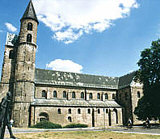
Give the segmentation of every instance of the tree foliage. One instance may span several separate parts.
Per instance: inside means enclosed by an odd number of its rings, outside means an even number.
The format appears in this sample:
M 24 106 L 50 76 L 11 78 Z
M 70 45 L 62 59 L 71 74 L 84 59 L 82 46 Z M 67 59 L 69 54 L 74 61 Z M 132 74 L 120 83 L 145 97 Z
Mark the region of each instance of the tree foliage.
M 160 117 L 160 39 L 156 40 L 158 41 L 153 41 L 151 47 L 141 52 L 141 57 L 138 63 L 139 69 L 136 74 L 136 76 L 135 80 L 139 80 L 142 84 L 143 82 L 143 90 L 144 96 L 139 100 L 138 105 L 135 110 L 135 114 L 137 115 L 139 119 L 143 119 L 144 121 L 147 117 L 151 118 L 155 118 Z

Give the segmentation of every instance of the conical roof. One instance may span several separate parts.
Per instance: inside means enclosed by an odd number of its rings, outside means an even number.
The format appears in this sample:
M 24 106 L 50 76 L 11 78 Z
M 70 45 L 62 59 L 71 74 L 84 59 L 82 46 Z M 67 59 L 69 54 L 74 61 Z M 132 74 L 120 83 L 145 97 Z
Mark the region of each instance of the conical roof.
M 30 1 L 27 7 L 25 12 L 24 13 L 23 18 L 22 16 L 21 21 L 25 19 L 32 19 L 36 21 L 38 23 L 39 23 L 37 18 L 35 10 L 33 5 L 32 0 L 30 0 Z

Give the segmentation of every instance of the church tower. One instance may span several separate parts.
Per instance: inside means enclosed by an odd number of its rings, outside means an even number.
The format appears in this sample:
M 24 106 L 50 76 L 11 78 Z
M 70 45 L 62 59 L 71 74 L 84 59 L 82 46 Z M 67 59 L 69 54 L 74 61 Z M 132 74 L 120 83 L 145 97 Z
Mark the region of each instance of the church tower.
M 15 76 L 14 93 L 14 97 L 13 102 L 14 100 L 13 118 L 15 122 L 15 126 L 23 127 L 27 127 L 30 123 L 31 112 L 30 111 L 30 105 L 34 98 L 34 93 L 35 87 L 34 83 L 35 69 L 35 55 L 37 46 L 36 41 L 37 43 L 37 27 L 39 23 L 34 9 L 32 1 L 30 0 L 30 1 L 23 16 L 20 21 L 21 21 L 21 24 L 19 36 L 19 43 L 17 47 L 17 52 L 15 70 Z

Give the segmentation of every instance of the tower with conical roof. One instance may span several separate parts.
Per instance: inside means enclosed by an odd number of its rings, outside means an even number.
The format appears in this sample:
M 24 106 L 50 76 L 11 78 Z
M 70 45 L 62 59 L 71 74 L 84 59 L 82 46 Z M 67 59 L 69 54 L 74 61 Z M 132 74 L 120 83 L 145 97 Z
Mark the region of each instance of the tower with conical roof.
M 14 101 L 13 118 L 15 122 L 15 126 L 23 127 L 27 127 L 30 123 L 30 119 L 31 115 L 30 105 L 34 98 L 34 93 L 35 87 L 34 83 L 35 69 L 35 56 L 37 45 L 37 27 L 39 22 L 38 21 L 33 5 L 32 1 L 30 1 L 23 16 L 20 21 L 21 21 L 21 24 L 19 36 L 19 43 L 17 47 L 16 54 L 15 74 L 14 96 Z

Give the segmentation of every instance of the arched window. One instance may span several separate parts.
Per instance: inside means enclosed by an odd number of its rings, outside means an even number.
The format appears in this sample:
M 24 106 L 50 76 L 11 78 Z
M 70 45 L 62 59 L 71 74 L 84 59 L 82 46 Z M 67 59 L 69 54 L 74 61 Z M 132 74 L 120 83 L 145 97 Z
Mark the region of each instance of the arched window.
M 93 98 L 92 93 L 89 93 L 89 99 L 92 99 Z
M 98 109 L 98 114 L 100 114 L 100 109 Z
M 39 114 L 40 120 L 40 121 L 44 121 L 44 120 L 48 121 L 49 119 L 49 115 L 47 113 L 43 112 Z
M 66 98 L 67 94 L 66 96 L 66 91 L 63 91 L 63 98 Z
M 56 98 L 57 98 L 57 91 L 55 89 L 53 92 L 53 97 Z
M 81 98 L 85 99 L 84 98 L 84 92 L 81 92 Z
M 108 113 L 108 109 L 106 109 L 106 113 Z
M 109 94 L 105 93 L 105 99 L 108 100 L 108 95 Z
M 68 109 L 68 114 L 71 114 L 71 109 Z
M 97 93 L 97 99 L 100 99 L 100 93 Z
M 112 94 L 112 99 L 115 99 L 116 97 L 116 95 L 114 94 Z
M 137 95 L 137 97 L 140 98 L 140 92 L 138 90 Z
M 72 122 L 72 119 L 69 115 L 68 120 L 70 122 Z
M 46 99 L 47 99 L 47 93 L 44 89 L 42 92 L 42 97 Z
M 81 114 L 81 109 L 78 109 L 78 114 Z
M 27 42 L 32 42 L 32 36 L 33 35 L 29 34 L 27 36 Z
M 14 57 L 14 51 L 12 50 L 10 50 L 9 55 L 9 59 L 13 59 Z
M 89 110 L 88 108 L 88 114 L 92 113 L 91 112 L 90 108 Z
M 33 24 L 29 22 L 27 26 L 27 30 L 33 31 L 32 30 L 33 28 Z
M 58 114 L 61 114 L 61 109 L 58 109 Z
M 72 92 L 72 98 L 76 98 L 75 92 Z

